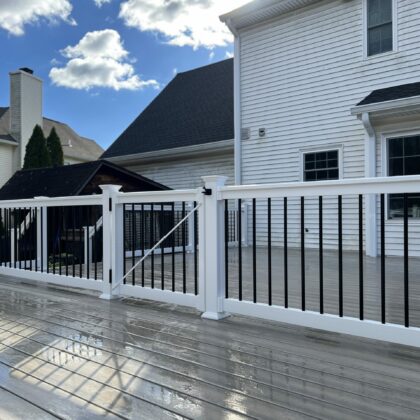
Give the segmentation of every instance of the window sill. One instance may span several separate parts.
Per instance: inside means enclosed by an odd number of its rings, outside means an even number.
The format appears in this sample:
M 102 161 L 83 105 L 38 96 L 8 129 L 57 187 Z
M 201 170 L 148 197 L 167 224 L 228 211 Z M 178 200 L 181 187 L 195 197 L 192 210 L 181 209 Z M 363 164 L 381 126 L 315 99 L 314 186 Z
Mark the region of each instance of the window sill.
M 387 224 L 392 225 L 403 225 L 404 220 L 402 219 L 404 218 L 395 219 L 394 217 L 393 219 L 387 218 L 386 221 Z M 420 218 L 414 218 L 416 219 L 410 218 L 408 218 L 408 222 L 412 224 L 416 224 L 420 225 Z
M 363 63 L 369 64 L 376 61 L 381 61 L 381 59 L 393 58 L 399 55 L 399 51 L 397 50 L 393 50 L 384 53 L 374 54 L 376 55 L 369 56 L 365 54 L 363 58 Z

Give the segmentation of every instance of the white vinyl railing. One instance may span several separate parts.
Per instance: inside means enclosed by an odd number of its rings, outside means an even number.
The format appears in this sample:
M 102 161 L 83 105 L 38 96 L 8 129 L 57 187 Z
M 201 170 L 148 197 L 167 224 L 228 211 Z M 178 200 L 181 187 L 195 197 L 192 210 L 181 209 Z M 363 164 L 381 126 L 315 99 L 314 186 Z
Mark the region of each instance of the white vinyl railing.
M 1 274 L 100 291 L 102 298 L 134 297 L 190 306 L 201 310 L 203 318 L 219 320 L 233 313 L 412 345 L 420 346 L 420 329 L 411 326 L 410 315 L 420 309 L 410 307 L 408 303 L 416 301 L 408 288 L 411 280 L 408 261 L 420 247 L 420 231 L 418 221 L 407 217 L 407 195 L 420 193 L 420 176 L 259 185 L 225 186 L 226 177 L 203 177 L 204 188 L 170 191 L 122 193 L 119 186 L 104 185 L 102 195 L 77 197 L 50 198 L 0 202 L 0 209 L 34 209 L 37 215 L 37 228 L 35 270 L 16 268 L 16 253 L 3 251 L 10 260 L 0 266 Z M 48 237 L 46 211 L 41 215 L 41 209 L 75 207 L 101 207 L 100 216 L 83 224 L 84 264 L 93 264 L 94 233 L 101 229 L 102 239 L 99 281 L 87 278 L 40 271 L 41 264 L 48 266 Z M 400 236 L 403 264 L 401 282 L 403 293 L 400 304 L 403 309 L 401 325 L 389 321 L 383 302 L 388 302 L 383 287 L 387 277 L 382 272 L 375 299 L 382 304 L 382 314 L 386 318 L 379 321 L 368 319 L 369 311 L 365 307 L 363 288 L 367 280 L 363 265 L 365 256 L 380 257 L 377 265 L 383 268 L 387 251 L 384 245 L 385 229 L 389 224 Z M 316 261 L 311 261 L 311 270 L 319 272 L 319 283 L 323 278 L 323 246 L 327 247 L 327 240 L 334 244 L 337 255 L 336 281 L 338 285 L 339 314 L 329 313 L 323 294 L 327 295 L 327 283 L 318 285 L 320 310 L 306 307 L 311 294 L 304 291 L 314 286 L 309 278 L 305 280 L 305 253 L 310 240 L 317 242 Z M 344 307 L 346 288 L 343 264 L 347 235 L 355 239 L 350 244 L 356 252 L 354 271 L 360 290 L 356 293 L 357 315 L 348 316 Z M 390 224 L 387 215 L 387 198 L 388 194 L 403 194 L 405 202 L 404 217 Z M 282 277 L 299 283 L 298 305 L 283 289 L 282 301 L 278 301 L 273 292 L 281 273 Z M 127 241 L 126 214 L 134 207 L 143 232 L 143 239 L 138 232 L 129 232 L 135 238 Z M 298 272 L 293 274 L 286 258 L 299 252 Z M 174 221 L 173 208 L 183 208 L 182 224 Z M 233 242 L 227 223 L 234 223 L 237 234 Z M 180 229 L 182 241 L 175 247 L 174 233 Z M 144 246 L 145 229 L 149 229 L 150 241 Z M 236 212 L 232 220 L 227 222 L 231 210 Z M 325 237 L 334 231 L 335 239 Z M 131 229 L 137 229 L 134 219 Z

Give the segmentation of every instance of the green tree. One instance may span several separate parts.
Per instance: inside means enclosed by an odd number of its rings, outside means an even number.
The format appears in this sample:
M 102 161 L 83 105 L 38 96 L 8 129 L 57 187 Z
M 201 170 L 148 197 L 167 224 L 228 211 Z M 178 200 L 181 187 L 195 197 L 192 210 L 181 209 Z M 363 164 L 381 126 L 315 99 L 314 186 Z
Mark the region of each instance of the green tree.
M 45 138 L 42 129 L 39 125 L 36 125 L 26 147 L 26 152 L 24 162 L 24 169 L 51 167 L 51 161 Z
M 63 151 L 60 139 L 54 127 L 53 127 L 47 139 L 47 147 L 50 155 L 51 163 L 52 167 L 59 166 L 64 166 L 64 160 Z

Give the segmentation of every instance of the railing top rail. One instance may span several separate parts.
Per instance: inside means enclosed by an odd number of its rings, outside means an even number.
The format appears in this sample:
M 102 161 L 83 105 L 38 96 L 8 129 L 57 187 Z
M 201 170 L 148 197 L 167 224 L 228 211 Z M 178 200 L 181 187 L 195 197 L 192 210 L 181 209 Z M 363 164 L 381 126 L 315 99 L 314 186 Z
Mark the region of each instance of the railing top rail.
M 348 179 L 333 181 L 303 182 L 250 185 L 232 186 L 222 187 L 219 191 L 219 199 L 234 199 L 261 198 L 303 197 L 308 196 L 312 197 L 321 196 L 351 195 L 366 194 L 416 193 L 420 193 L 420 175 L 414 175 L 412 176 L 384 177 Z
M 12 200 L 0 201 L 0 208 L 27 208 L 50 207 L 58 207 L 79 206 L 102 205 L 102 195 L 91 195 L 87 196 L 56 197 L 51 198 L 45 197 L 37 197 L 32 199 L 16 200 Z
M 141 192 L 123 193 L 119 193 L 116 201 L 119 204 L 128 204 L 151 203 L 164 203 L 177 202 L 198 201 L 198 199 L 201 194 L 201 190 L 197 189 L 186 189 L 184 190 L 175 190 L 159 191 Z

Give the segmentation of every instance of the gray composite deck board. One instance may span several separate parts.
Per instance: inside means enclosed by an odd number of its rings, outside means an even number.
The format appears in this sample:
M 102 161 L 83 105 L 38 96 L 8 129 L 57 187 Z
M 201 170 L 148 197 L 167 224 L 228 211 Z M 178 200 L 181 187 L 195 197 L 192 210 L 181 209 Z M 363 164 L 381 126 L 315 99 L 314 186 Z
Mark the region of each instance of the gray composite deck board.
M 190 418 L 298 418 L 362 419 L 366 418 L 415 419 L 420 417 L 420 349 L 394 345 L 244 317 L 231 317 L 219 322 L 203 320 L 195 310 L 166 304 L 130 299 L 107 302 L 77 291 L 16 282 L 0 278 L 0 385 L 13 383 L 19 393 L 30 402 L 41 405 L 52 414 L 69 417 L 74 409 L 74 418 L 81 418 L 78 411 L 83 407 L 84 415 L 130 418 L 161 418 L 178 416 Z
M 403 257 L 387 256 L 385 263 L 385 300 L 386 322 L 404 325 L 404 262 Z M 381 321 L 381 258 L 373 258 L 363 255 L 363 281 L 364 319 Z M 343 251 L 343 308 L 344 316 L 359 318 L 359 257 L 357 252 Z M 338 251 L 324 250 L 324 283 L 324 313 L 339 315 Z M 319 312 L 320 302 L 319 254 L 317 249 L 305 249 L 306 310 Z M 300 249 L 288 248 L 288 303 L 290 308 L 301 308 L 301 258 Z M 420 281 L 418 280 L 420 271 L 420 258 L 409 258 L 409 291 L 410 325 L 420 327 Z M 284 248 L 272 247 L 272 299 L 274 305 L 284 306 L 285 301 Z M 257 303 L 268 303 L 268 247 L 256 247 L 256 265 Z M 243 301 L 253 301 L 253 269 L 252 246 L 242 248 L 242 273 Z M 154 268 L 154 287 L 160 289 L 163 270 L 164 288 L 170 291 L 172 284 L 172 254 L 164 254 L 163 267 L 161 255 L 155 255 L 153 264 Z M 230 298 L 237 299 L 239 287 L 238 247 L 228 247 L 228 289 Z M 126 283 L 140 286 L 144 280 L 145 287 L 151 287 L 151 255 L 144 261 L 144 279 L 141 264 L 126 278 Z M 188 293 L 194 293 L 194 254 L 189 253 L 185 255 L 186 269 L 186 289 Z M 175 253 L 175 291 L 183 292 L 183 253 Z M 127 271 L 131 269 L 133 262 L 131 258 L 126 258 L 125 265 Z M 98 279 L 102 277 L 102 266 L 100 262 L 97 266 Z M 89 266 L 90 278 L 94 278 L 94 265 Z M 87 266 L 82 265 L 82 272 L 85 277 Z M 80 267 L 76 265 L 76 277 L 79 276 Z M 65 274 L 65 266 L 61 270 Z M 136 264 L 140 258 L 135 258 Z

